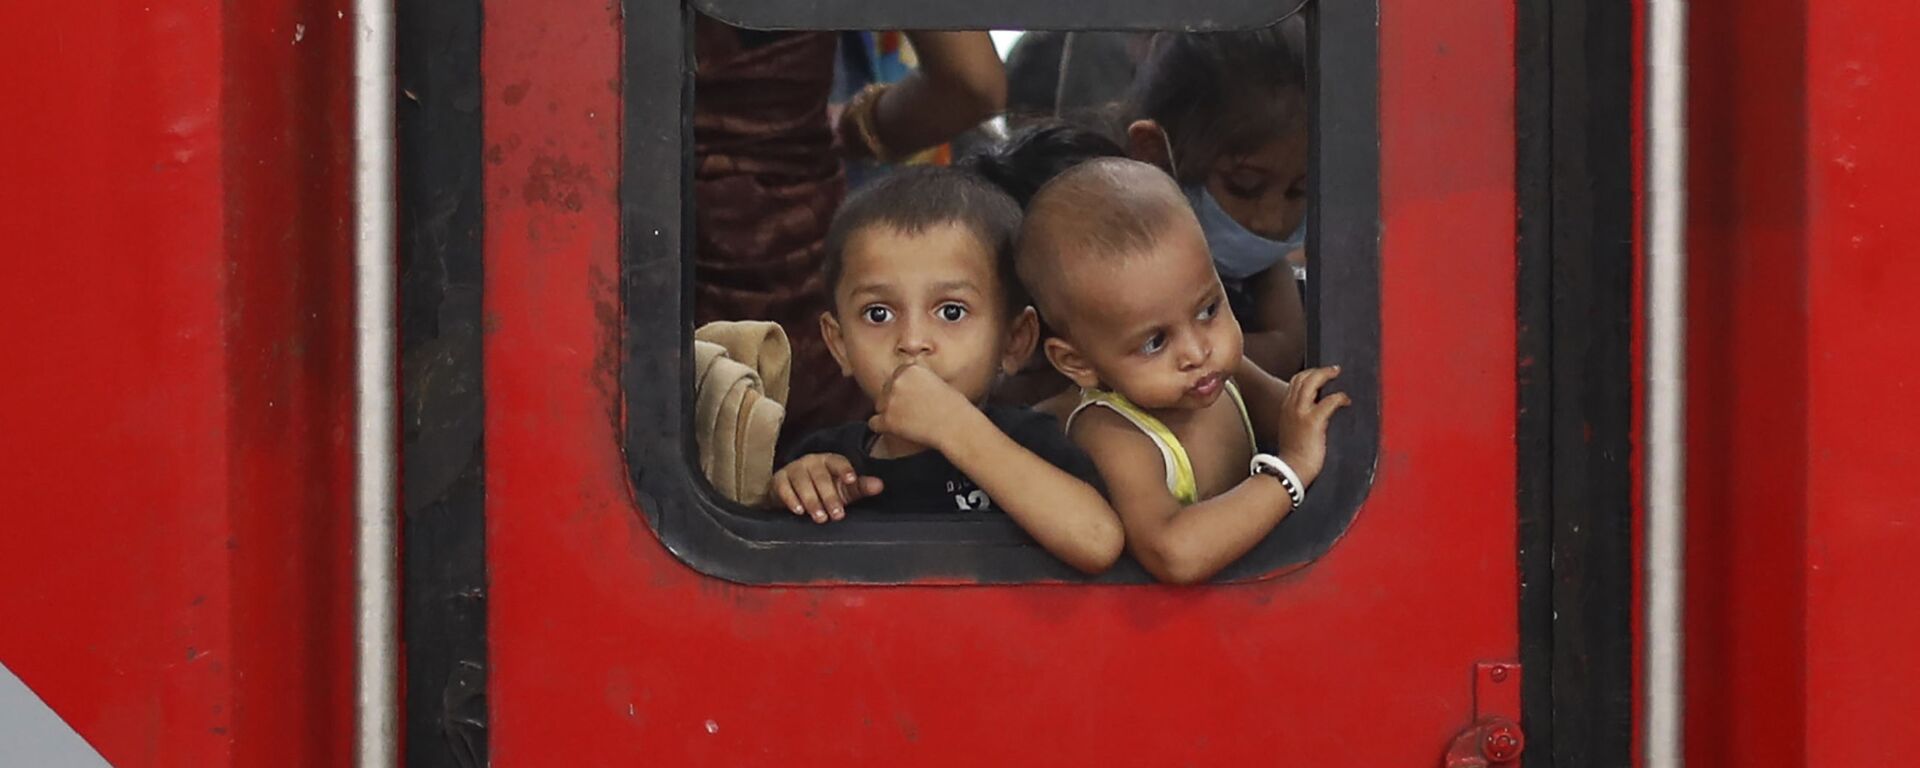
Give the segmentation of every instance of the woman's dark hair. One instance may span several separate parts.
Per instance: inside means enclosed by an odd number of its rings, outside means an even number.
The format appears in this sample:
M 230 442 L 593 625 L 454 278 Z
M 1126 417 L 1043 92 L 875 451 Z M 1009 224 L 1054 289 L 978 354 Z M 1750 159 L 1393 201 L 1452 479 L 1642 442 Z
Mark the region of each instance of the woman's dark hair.
M 1063 171 L 1088 160 L 1103 157 L 1125 157 L 1125 151 L 1117 142 L 1097 132 L 1057 120 L 1035 125 L 1015 132 L 1004 144 L 963 158 L 959 165 L 990 181 L 1011 196 L 1024 210 L 1040 187 Z
M 1302 37 L 1289 27 L 1305 24 L 1297 16 L 1270 28 L 1244 32 L 1207 33 L 1171 32 L 1158 35 L 1130 94 L 1125 111 L 1127 122 L 1144 119 L 1155 121 L 1168 136 L 1180 182 L 1199 182 L 1218 158 L 1254 152 L 1275 137 L 1308 130 L 1304 53 L 1292 38 Z

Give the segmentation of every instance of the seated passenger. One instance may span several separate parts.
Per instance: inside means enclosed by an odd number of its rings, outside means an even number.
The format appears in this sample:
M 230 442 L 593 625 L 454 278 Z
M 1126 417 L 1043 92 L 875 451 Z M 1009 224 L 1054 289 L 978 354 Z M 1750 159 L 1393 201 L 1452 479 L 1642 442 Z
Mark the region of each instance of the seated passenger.
M 1018 271 L 1057 336 L 1045 340 L 1047 359 L 1082 390 L 1066 426 L 1073 441 L 1087 450 L 1105 479 L 1132 553 L 1157 579 L 1188 584 L 1209 578 L 1257 545 L 1301 500 L 1323 465 L 1328 420 L 1350 400 L 1343 392 L 1319 398 L 1320 388 L 1338 374 L 1338 367 L 1307 369 L 1283 384 L 1243 357 L 1243 337 L 1212 264 L 1199 223 L 1174 180 L 1152 165 L 1111 157 L 1089 161 L 1066 171 L 1039 190 L 1031 204 L 1017 245 Z M 1260 453 L 1261 444 L 1278 446 L 1277 456 Z
M 770 495 L 795 514 L 824 523 L 863 511 L 1003 511 L 1050 552 L 1074 567 L 1092 574 L 1109 568 L 1122 551 L 1122 527 L 1100 491 L 1100 475 L 1085 453 L 1068 441 L 1056 419 L 1021 407 L 981 406 L 995 380 L 1028 358 L 1036 342 L 1038 323 L 1012 272 L 1012 248 L 1021 219 L 1017 204 L 985 180 L 950 168 L 917 168 L 883 177 L 851 197 L 833 219 L 826 242 L 826 278 L 833 305 L 818 321 L 832 358 L 875 404 L 874 417 L 805 436 L 788 454 L 791 458 L 773 477 Z

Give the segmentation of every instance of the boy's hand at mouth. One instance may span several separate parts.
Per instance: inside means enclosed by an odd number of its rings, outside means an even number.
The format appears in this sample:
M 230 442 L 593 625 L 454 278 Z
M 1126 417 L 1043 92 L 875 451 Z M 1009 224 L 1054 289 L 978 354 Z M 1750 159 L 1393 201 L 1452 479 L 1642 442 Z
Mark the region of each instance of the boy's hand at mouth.
M 941 451 L 944 438 L 954 434 L 955 420 L 977 410 L 973 403 L 926 366 L 914 361 L 897 368 L 875 404 L 876 413 L 869 421 L 869 426 L 875 433 Z

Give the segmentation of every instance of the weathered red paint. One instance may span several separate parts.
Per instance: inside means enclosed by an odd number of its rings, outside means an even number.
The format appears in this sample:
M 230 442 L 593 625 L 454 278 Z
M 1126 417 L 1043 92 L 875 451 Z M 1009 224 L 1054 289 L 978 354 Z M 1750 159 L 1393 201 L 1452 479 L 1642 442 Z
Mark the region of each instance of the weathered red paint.
M 1153 587 L 750 588 L 710 580 L 672 559 L 634 508 L 617 446 L 619 7 L 498 0 L 487 6 L 487 358 L 494 755 L 500 765 L 1058 763 L 1424 765 L 1486 709 L 1468 675 L 1475 661 L 1514 657 L 1511 5 L 1387 0 L 1383 7 L 1384 430 L 1377 487 L 1350 534 L 1323 562 L 1271 582 L 1187 590 Z M 0 221 L 10 268 L 0 293 L 0 495 L 0 657 L 117 766 L 342 765 L 350 725 L 348 433 L 347 26 L 341 1 L 32 3 L 1 12 L 0 140 Z M 1920 7 L 1873 0 L 1693 0 L 1689 757 L 1698 765 L 1899 765 L 1920 762 L 1920 735 L 1903 726 L 1920 704 L 1920 615 L 1904 591 L 1920 543 L 1916 384 L 1920 265 L 1900 251 L 1920 237 L 1911 209 L 1919 55 L 1897 35 L 1920 26 Z
M 1920 56 L 1909 34 L 1920 27 L 1920 7 L 1907 3 L 1836 0 L 1808 4 L 1807 87 L 1807 306 L 1808 516 L 1806 549 L 1807 751 L 1824 765 L 1920 764 L 1920 733 L 1911 727 L 1920 696 L 1920 610 L 1911 589 L 1920 542 L 1920 451 L 1911 440 L 1920 430 L 1920 313 L 1913 305 L 1920 282 L 1920 262 L 1912 257 L 1920 232 L 1912 194 L 1920 163 L 1912 142 L 1920 117 Z
M 619 445 L 617 247 L 619 15 L 613 6 L 501 0 L 488 4 L 484 58 L 487 166 L 486 341 L 492 748 L 499 765 L 783 765 L 1226 764 L 1431 765 L 1471 717 L 1474 662 L 1516 657 L 1512 3 L 1390 0 L 1383 7 L 1383 446 L 1374 493 L 1346 538 L 1318 564 L 1270 582 L 1206 588 L 1040 586 L 744 587 L 698 575 L 667 552 L 634 506 Z M 556 177 L 579 203 L 562 206 L 551 192 Z
M 8 104 L 0 134 L 0 226 L 9 270 L 0 285 L 0 467 L 0 658 L 116 766 L 337 765 L 344 762 L 349 708 L 347 427 L 350 386 L 344 185 L 347 27 L 339 3 L 304 0 L 63 3 L 27 0 L 0 9 L 0 103 Z
M 1920 24 L 1920 7 L 1876 0 L 1695 0 L 1693 34 L 1690 383 L 1688 752 L 1693 764 L 1755 766 L 1906 765 L 1920 763 L 1920 737 L 1907 725 L 1920 706 L 1920 615 L 1908 593 L 1920 540 L 1920 454 L 1906 440 L 1920 425 L 1914 393 L 1920 361 L 1912 352 L 1920 326 L 1911 291 L 1920 284 L 1920 267 L 1907 253 L 1920 236 L 1911 201 L 1920 163 L 1911 149 L 1920 56 L 1903 36 Z

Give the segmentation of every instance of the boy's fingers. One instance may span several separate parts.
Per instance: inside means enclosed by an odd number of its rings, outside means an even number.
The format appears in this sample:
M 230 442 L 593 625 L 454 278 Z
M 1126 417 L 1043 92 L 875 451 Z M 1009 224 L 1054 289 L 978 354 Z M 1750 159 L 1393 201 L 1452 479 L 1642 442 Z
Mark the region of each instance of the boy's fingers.
M 804 509 L 797 495 L 791 487 L 790 477 L 784 474 L 775 478 L 772 484 L 776 496 L 784 507 L 794 515 L 804 515 Z
M 819 522 L 823 521 L 824 514 L 822 504 L 809 475 L 800 472 L 797 477 L 792 478 L 792 486 L 803 511 L 803 513 Z
M 814 516 L 815 522 L 825 522 L 829 519 L 838 519 L 843 515 L 844 504 L 840 492 L 840 483 L 827 469 L 823 463 L 815 466 L 810 474 L 815 490 L 821 501 L 822 507 Z
M 827 469 L 843 483 L 850 483 L 857 477 L 855 469 L 850 461 L 846 458 L 837 454 L 829 454 L 825 460 Z
M 808 516 L 816 523 L 826 523 L 830 518 L 829 510 L 834 504 L 837 499 L 831 492 L 830 487 L 823 488 L 809 477 L 802 480 L 813 500 L 808 504 Z
M 883 386 L 881 396 L 876 399 L 876 406 L 880 403 L 890 399 L 895 386 L 901 376 L 907 369 L 916 364 L 917 360 L 911 360 L 896 367 Z
M 877 412 L 874 416 L 869 418 L 867 422 L 870 430 L 879 434 L 887 434 L 887 429 L 886 422 L 883 414 Z
M 847 486 L 849 503 L 859 500 L 879 495 L 884 489 L 884 483 L 879 477 L 858 477 L 855 482 Z

